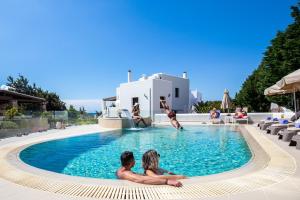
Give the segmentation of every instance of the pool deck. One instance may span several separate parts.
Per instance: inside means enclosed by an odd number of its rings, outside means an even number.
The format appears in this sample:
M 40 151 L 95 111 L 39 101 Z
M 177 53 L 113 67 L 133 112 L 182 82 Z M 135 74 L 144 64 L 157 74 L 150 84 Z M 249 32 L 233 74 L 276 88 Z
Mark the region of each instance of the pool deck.
M 18 158 L 18 152 L 27 146 L 36 143 L 49 140 L 97 132 L 109 131 L 111 129 L 102 129 L 97 125 L 88 125 L 86 126 L 70 127 L 64 130 L 53 130 L 41 133 L 35 133 L 28 136 L 8 138 L 0 140 L 0 199 L 9 200 L 29 200 L 41 199 L 45 200 L 80 199 L 212 199 L 221 200 L 241 199 L 270 200 L 283 199 L 287 200 L 300 199 L 300 169 L 296 166 L 300 166 L 300 151 L 288 146 L 286 142 L 278 141 L 276 136 L 265 134 L 253 125 L 249 125 L 241 126 L 242 131 L 254 155 L 253 161 L 241 168 L 228 172 L 215 175 L 187 179 L 182 181 L 184 186 L 181 188 L 176 188 L 168 186 L 151 186 L 132 183 L 127 181 L 95 179 L 68 176 L 34 168 L 23 163 Z M 196 125 L 194 122 L 188 125 Z

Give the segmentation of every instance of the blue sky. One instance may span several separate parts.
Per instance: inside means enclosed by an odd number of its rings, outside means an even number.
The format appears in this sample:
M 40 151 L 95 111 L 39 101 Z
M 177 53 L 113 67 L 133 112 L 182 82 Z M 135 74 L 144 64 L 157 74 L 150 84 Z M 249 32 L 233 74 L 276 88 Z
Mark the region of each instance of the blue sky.
M 28 0 L 24 1 L 9 0 L 0 2 L 0 85 L 5 83 L 7 76 L 22 74 L 41 87 L 58 93 L 62 99 L 81 101 L 99 99 L 103 97 L 115 95 L 115 89 L 118 84 L 127 80 L 127 70 L 132 69 L 135 80 L 142 74 L 151 74 L 159 72 L 176 75 L 181 75 L 183 71 L 187 71 L 190 79 L 191 89 L 197 88 L 203 95 L 204 100 L 218 100 L 222 98 L 224 88 L 228 88 L 232 97 L 239 90 L 244 80 L 259 64 L 266 48 L 278 30 L 284 30 L 288 24 L 292 22 L 290 15 L 290 6 L 296 4 L 297 0 L 242 0 L 180 1 L 172 0 L 166 1 L 150 0 L 80 0 Z

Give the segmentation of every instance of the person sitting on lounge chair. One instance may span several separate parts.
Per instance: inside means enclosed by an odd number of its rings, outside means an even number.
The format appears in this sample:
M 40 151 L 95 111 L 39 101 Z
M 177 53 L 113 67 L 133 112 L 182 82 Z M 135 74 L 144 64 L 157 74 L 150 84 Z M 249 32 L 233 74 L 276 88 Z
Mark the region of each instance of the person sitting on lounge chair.
M 142 119 L 144 118 L 140 116 L 140 110 L 139 105 L 140 104 L 136 103 L 135 104 L 133 107 L 132 112 L 133 116 L 132 117 L 135 121 L 137 125 L 138 126 L 141 121 L 142 121 L 145 127 L 147 126 L 147 125 L 144 119 Z
M 176 117 L 176 113 L 170 109 L 170 108 L 166 103 L 166 101 L 162 100 L 161 99 L 161 104 L 164 109 L 165 112 L 170 119 L 170 121 L 174 128 L 175 127 L 177 129 L 183 129 L 183 128 L 177 120 Z
M 243 109 L 238 107 L 238 109 L 237 107 L 235 113 L 233 117 L 235 122 L 246 121 L 248 125 L 248 120 L 249 120 L 246 110 L 248 108 L 243 108 Z
M 247 112 L 245 111 L 241 108 L 237 108 L 235 113 L 234 118 L 239 119 L 241 119 L 247 117 Z

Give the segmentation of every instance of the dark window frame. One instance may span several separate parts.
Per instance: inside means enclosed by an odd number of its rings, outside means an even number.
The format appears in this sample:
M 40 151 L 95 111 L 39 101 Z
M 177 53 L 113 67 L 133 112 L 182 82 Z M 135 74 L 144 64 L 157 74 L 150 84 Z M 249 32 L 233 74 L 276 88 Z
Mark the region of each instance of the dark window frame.
M 132 105 L 133 107 L 135 103 L 139 103 L 139 98 L 137 97 L 132 97 Z M 136 98 L 137 101 L 135 101 Z
M 166 100 L 166 97 L 164 96 L 160 96 L 160 100 L 166 101 L 164 100 Z M 163 107 L 160 101 L 160 109 L 161 109 L 165 108 Z
M 179 98 L 179 88 L 175 88 L 175 98 Z

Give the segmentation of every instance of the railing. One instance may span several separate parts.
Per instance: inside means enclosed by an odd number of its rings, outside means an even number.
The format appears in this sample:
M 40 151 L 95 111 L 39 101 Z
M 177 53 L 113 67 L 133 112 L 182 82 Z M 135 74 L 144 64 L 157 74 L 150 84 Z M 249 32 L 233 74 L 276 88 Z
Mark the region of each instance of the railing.
M 99 123 L 96 117 L 91 115 L 85 114 L 81 115 L 79 114 L 75 116 L 69 116 L 67 111 L 60 111 L 38 112 L 34 112 L 28 111 L 21 116 L 16 116 L 12 119 L 8 119 L 3 116 L 0 116 L 0 138 L 27 135 L 34 132 L 38 132 L 45 131 L 49 129 L 55 129 L 65 128 L 66 126 L 73 125 L 95 124 Z
M 0 138 L 4 138 L 8 137 L 17 136 L 27 135 L 33 132 L 38 132 L 45 131 L 49 129 L 48 119 L 46 118 L 18 118 L 20 119 L 2 120 L 0 122 Z
M 209 122 L 210 120 L 210 114 L 208 113 L 189 113 L 187 114 L 177 114 L 176 116 L 178 121 L 185 122 Z M 276 117 L 280 118 L 283 117 L 288 119 L 292 117 L 293 115 L 293 113 L 248 113 L 249 121 L 251 123 L 255 123 L 259 122 L 259 121 L 267 118 L 268 117 Z M 166 114 L 155 114 L 154 118 L 154 122 L 157 123 L 165 122 L 169 122 L 170 120 L 167 116 Z M 221 117 L 220 117 L 222 121 L 225 121 L 225 117 L 229 114 L 227 113 L 221 113 Z M 235 114 L 233 113 L 228 113 L 232 116 Z
M 103 113 L 103 117 L 108 118 L 119 118 L 119 114 L 123 115 L 124 114 L 120 111 L 123 110 L 117 107 L 107 107 L 107 108 Z M 145 118 L 151 117 L 150 116 L 150 111 L 146 109 L 142 109 L 144 110 L 140 110 L 140 115 Z M 131 110 L 128 110 L 128 111 L 132 116 Z M 125 116 L 120 116 L 123 117 L 127 117 Z

